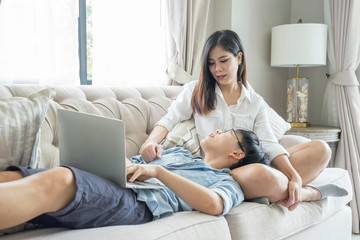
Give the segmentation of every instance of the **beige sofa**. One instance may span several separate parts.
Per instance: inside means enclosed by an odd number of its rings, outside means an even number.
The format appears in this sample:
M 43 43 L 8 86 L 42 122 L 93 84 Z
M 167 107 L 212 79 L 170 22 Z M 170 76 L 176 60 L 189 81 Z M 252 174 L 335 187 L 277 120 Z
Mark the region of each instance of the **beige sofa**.
M 334 183 L 344 188 L 349 192 L 348 196 L 336 198 L 330 197 L 320 201 L 302 203 L 292 212 L 277 204 L 268 205 L 251 202 L 245 202 L 231 211 L 226 217 L 211 216 L 197 212 L 181 212 L 165 218 L 145 224 L 97 228 L 76 230 L 51 228 L 47 229 L 33 229 L 7 235 L 2 239 L 130 239 L 251 239 L 351 239 L 351 213 L 348 204 L 352 197 L 352 189 L 348 174 L 345 170 L 336 168 L 327 168 L 314 182 L 313 184 Z M 127 156 L 137 155 L 141 146 L 157 121 L 165 114 L 171 102 L 181 92 L 181 87 L 122 88 L 82 86 L 55 86 L 56 94 L 47 111 L 45 120 L 42 125 L 40 143 L 41 157 L 37 163 L 37 167 L 53 167 L 59 165 L 59 157 L 56 109 L 63 108 L 105 116 L 124 120 L 126 125 L 127 147 Z M 0 85 L 0 99 L 15 97 L 26 97 L 46 87 L 37 85 Z M 287 147 L 298 142 L 307 140 L 300 137 L 286 135 L 281 139 L 280 143 Z

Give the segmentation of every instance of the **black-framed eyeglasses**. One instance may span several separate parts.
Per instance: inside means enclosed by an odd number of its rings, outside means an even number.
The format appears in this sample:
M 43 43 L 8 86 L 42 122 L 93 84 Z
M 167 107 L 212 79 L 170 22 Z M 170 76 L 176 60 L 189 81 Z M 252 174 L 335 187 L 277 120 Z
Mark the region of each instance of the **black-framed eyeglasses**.
M 237 140 L 239 146 L 242 151 L 245 152 L 244 148 L 239 139 L 235 130 L 236 129 L 231 128 L 231 129 L 224 130 L 221 132 L 225 133 L 229 131 L 233 131 L 234 134 Z

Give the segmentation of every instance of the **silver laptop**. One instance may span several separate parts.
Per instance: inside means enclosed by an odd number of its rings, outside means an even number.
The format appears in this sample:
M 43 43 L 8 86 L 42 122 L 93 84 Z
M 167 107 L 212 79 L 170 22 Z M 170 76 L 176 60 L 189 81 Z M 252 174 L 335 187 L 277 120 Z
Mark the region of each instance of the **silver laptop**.
M 126 173 L 126 158 L 125 135 L 125 125 L 123 121 L 109 118 L 62 109 L 58 109 L 57 113 L 58 119 L 59 146 L 60 152 L 60 165 L 68 165 L 94 174 L 108 179 L 124 188 L 144 188 L 146 189 L 161 188 L 165 187 L 162 185 L 139 181 L 131 183 L 127 182 Z

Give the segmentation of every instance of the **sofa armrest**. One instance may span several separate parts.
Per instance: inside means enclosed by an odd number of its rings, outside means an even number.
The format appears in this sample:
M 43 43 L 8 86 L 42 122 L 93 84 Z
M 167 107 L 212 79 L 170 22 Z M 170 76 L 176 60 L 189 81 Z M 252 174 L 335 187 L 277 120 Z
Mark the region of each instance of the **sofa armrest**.
M 303 143 L 311 140 L 309 139 L 301 136 L 295 135 L 285 135 L 280 139 L 279 143 L 286 149 L 297 144 Z

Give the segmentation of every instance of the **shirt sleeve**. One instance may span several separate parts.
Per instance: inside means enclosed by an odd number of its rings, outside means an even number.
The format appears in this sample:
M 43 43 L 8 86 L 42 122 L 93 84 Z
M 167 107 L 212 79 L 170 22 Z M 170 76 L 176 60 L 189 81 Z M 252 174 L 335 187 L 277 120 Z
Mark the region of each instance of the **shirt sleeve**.
M 156 124 L 164 127 L 169 131 L 171 131 L 174 126 L 178 123 L 182 121 L 190 119 L 192 115 L 193 111 L 191 107 L 191 100 L 193 92 L 194 89 L 197 82 L 198 81 L 192 81 L 192 82 L 185 84 L 183 90 L 174 101 L 173 101 L 168 110 L 168 113 L 161 118 Z
M 228 178 L 218 182 L 208 188 L 210 189 L 217 193 L 222 199 L 223 200 L 224 208 L 223 212 L 218 216 L 222 216 L 227 214 L 233 208 L 241 204 L 244 200 L 244 195 L 238 183 L 234 181 L 232 177 L 228 176 Z
M 280 155 L 285 154 L 288 156 L 290 155 L 283 146 L 280 145 L 276 139 L 276 138 L 270 126 L 264 100 L 261 98 L 259 109 L 258 113 L 255 120 L 254 129 L 254 133 L 257 135 L 260 142 L 262 148 L 265 153 L 268 154 L 271 161 L 276 157 Z

